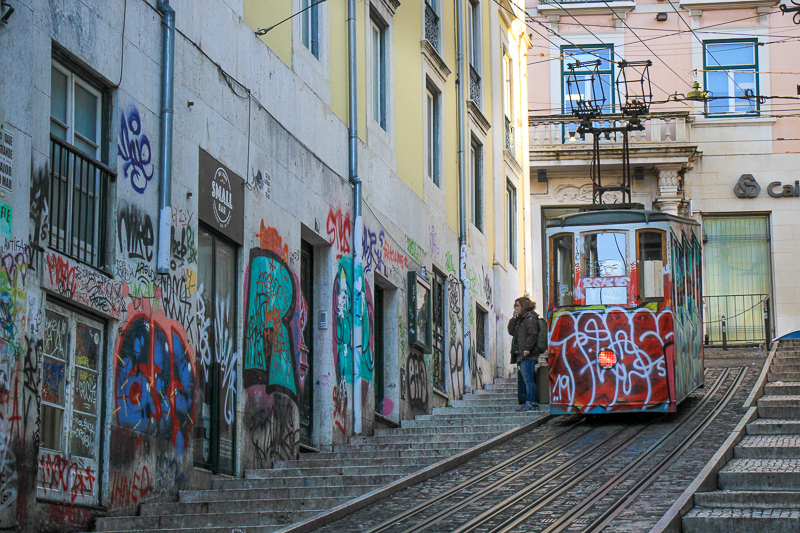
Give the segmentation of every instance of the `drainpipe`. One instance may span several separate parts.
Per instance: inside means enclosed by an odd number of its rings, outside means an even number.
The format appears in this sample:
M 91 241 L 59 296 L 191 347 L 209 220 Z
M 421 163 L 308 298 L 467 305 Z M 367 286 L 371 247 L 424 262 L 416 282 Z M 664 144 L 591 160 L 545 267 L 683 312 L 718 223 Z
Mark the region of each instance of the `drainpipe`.
M 162 105 L 160 125 L 160 159 L 159 188 L 159 208 L 157 270 L 158 274 L 165 274 L 169 273 L 171 236 L 170 232 L 171 214 L 172 149 L 173 127 L 174 52 L 175 34 L 175 11 L 169 6 L 169 0 L 158 0 L 157 9 L 162 15 L 162 60 L 161 99 Z
M 360 370 L 362 351 L 362 320 L 365 301 L 364 288 L 365 281 L 362 271 L 362 251 L 361 246 L 363 233 L 361 180 L 358 175 L 357 138 L 357 94 L 356 61 L 357 57 L 356 38 L 356 0 L 348 0 L 348 69 L 349 91 L 349 179 L 354 191 L 353 274 L 353 346 L 353 390 L 352 399 L 354 423 L 353 428 L 354 434 L 360 434 L 362 430 L 362 401 L 361 396 L 362 378 Z
M 464 355 L 471 354 L 469 311 L 470 294 L 469 279 L 467 273 L 467 239 L 468 231 L 466 190 L 467 186 L 466 137 L 466 91 L 469 81 L 466 71 L 466 64 L 464 54 L 464 23 L 463 0 L 456 0 L 457 45 L 458 93 L 458 153 L 460 234 L 459 238 L 460 250 L 460 277 L 463 291 L 462 300 L 462 347 Z M 471 380 L 470 357 L 464 357 L 464 381 L 465 391 L 469 391 Z

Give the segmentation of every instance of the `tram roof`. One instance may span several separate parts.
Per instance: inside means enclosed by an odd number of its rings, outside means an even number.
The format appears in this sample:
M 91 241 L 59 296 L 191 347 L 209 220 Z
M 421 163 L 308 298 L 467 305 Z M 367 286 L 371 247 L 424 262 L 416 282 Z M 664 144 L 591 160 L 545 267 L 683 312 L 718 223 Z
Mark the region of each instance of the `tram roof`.
M 558 227 L 596 225 L 605 225 L 647 223 L 654 222 L 677 222 L 695 225 L 699 224 L 695 220 L 668 214 L 660 211 L 636 209 L 606 209 L 602 210 L 591 210 L 562 215 L 551 219 L 547 224 L 547 228 Z

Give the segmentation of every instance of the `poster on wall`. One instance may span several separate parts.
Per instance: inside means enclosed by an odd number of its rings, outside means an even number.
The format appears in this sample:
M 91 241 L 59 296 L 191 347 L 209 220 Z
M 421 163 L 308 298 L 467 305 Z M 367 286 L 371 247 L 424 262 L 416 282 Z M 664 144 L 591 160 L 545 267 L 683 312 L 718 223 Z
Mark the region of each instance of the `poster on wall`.
M 241 245 L 243 241 L 244 193 L 244 180 L 202 149 L 200 149 L 199 162 L 199 217 L 201 221 L 216 229 L 223 235 Z
M 13 178 L 12 174 L 13 164 L 13 135 L 6 129 L 0 131 L 0 189 L 8 192 L 12 192 L 13 186 Z

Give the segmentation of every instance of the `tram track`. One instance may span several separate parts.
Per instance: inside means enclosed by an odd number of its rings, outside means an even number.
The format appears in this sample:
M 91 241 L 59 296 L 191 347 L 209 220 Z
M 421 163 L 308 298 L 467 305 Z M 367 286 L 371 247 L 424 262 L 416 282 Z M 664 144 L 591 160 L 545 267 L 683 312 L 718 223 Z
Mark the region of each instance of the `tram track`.
M 573 422 L 563 430 L 434 497 L 369 529 L 367 533 L 395 532 L 412 533 L 431 530 L 441 531 L 447 519 L 475 508 L 485 508 L 485 502 L 497 500 L 499 495 L 513 490 L 513 494 L 473 518 L 447 530 L 456 533 L 476 531 L 511 531 L 593 474 L 604 468 L 624 451 L 642 440 L 645 432 L 655 424 L 664 420 L 665 414 L 640 424 L 629 424 L 618 431 L 610 430 L 585 418 Z M 599 502 L 628 478 L 680 431 L 685 430 L 720 391 L 730 374 L 730 369 L 724 369 L 695 406 L 673 427 L 658 438 L 628 466 L 624 468 L 553 522 L 544 531 L 559 531 L 592 509 L 596 512 Z M 642 482 L 629 490 L 605 510 L 585 531 L 600 531 L 680 456 L 725 407 L 742 382 L 745 370 L 740 370 L 711 411 L 670 454 L 646 475 L 642 476 Z M 588 444 L 578 451 L 569 451 L 582 442 Z M 556 486 L 542 494 L 542 487 L 547 484 Z M 570 458 L 559 463 L 557 459 L 569 453 Z M 598 454 L 587 465 L 587 458 L 592 454 Z M 537 470 L 547 469 L 545 474 L 537 474 Z M 531 460 L 531 455 L 542 454 Z

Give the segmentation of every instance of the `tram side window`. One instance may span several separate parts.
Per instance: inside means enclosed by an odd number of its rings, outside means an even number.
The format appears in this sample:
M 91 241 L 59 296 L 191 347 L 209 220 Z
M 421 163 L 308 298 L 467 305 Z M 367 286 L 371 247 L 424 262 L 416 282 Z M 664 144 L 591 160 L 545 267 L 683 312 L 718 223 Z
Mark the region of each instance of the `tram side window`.
M 552 238 L 553 257 L 551 278 L 553 279 L 552 295 L 556 306 L 572 305 L 573 301 L 573 240 L 572 235 L 560 235 Z
M 663 299 L 664 295 L 663 268 L 664 256 L 663 248 L 664 242 L 663 232 L 644 231 L 639 233 L 639 259 L 641 267 L 641 299 Z

